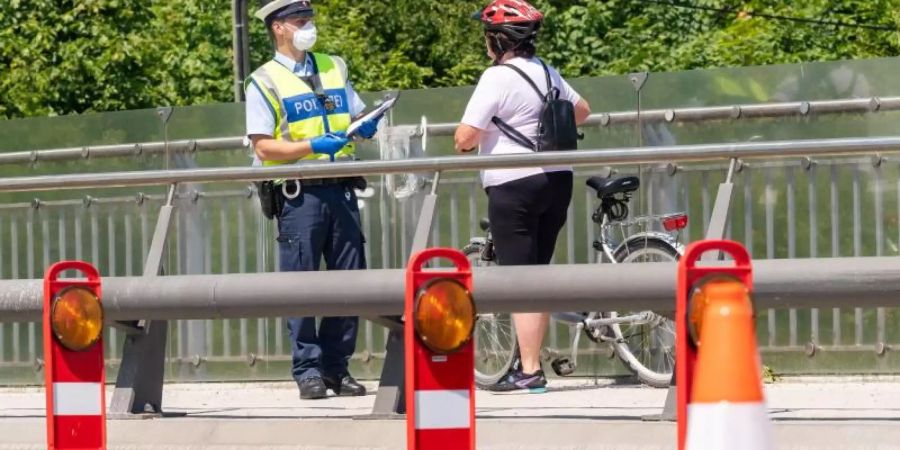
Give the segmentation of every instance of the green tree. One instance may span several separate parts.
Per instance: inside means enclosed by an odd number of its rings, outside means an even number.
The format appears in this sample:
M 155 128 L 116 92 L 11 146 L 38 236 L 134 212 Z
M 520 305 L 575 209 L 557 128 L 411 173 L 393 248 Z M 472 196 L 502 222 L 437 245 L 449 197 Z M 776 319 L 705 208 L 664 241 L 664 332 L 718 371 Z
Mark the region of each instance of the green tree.
M 231 1 L 222 0 L 6 0 L 0 8 L 0 117 L 38 116 L 232 101 Z M 660 71 L 891 56 L 900 54 L 900 0 L 746 0 L 534 0 L 547 17 L 539 42 L 539 53 L 569 77 L 618 74 L 641 70 Z M 343 56 L 348 61 L 354 85 L 362 91 L 472 85 L 488 64 L 479 24 L 470 17 L 488 0 L 396 0 L 388 2 L 350 2 L 343 0 L 316 0 L 319 50 Z M 273 49 L 261 22 L 251 18 L 252 67 L 257 67 L 271 57 Z M 882 26 L 890 30 L 780 20 L 763 16 L 782 16 Z M 726 12 L 699 10 L 695 7 L 717 8 Z
M 158 55 L 153 49 L 153 37 L 145 25 L 154 17 L 149 4 L 143 0 L 83 0 L 73 1 L 35 0 L 7 0 L 0 9 L 0 89 L 4 94 L 0 106 L 0 115 L 8 117 L 52 115 L 93 110 L 113 110 L 154 103 L 156 93 L 148 69 L 156 66 Z

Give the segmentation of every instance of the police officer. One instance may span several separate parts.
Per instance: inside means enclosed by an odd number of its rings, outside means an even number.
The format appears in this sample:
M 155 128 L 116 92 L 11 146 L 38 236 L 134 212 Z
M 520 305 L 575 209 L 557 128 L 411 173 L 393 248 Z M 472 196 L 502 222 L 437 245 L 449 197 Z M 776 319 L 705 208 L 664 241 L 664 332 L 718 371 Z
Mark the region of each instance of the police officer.
M 265 0 L 255 16 L 264 22 L 276 49 L 275 58 L 255 71 L 246 82 L 246 113 L 247 133 L 257 158 L 264 166 L 312 162 L 333 163 L 354 158 L 354 145 L 345 135 L 353 117 L 361 115 L 365 105 L 348 82 L 346 64 L 339 57 L 311 52 L 317 37 L 312 4 L 307 0 Z M 367 268 L 354 188 L 359 179 L 322 179 L 318 180 L 276 180 L 274 189 L 278 206 L 274 215 L 278 219 L 280 271 L 317 271 L 323 256 L 328 270 L 358 270 Z M 348 362 L 355 349 L 358 325 L 357 317 L 331 317 L 321 319 L 318 327 L 314 317 L 288 319 L 293 355 L 292 375 L 298 383 L 301 399 L 325 399 L 328 389 L 341 396 L 365 396 L 366 389 L 349 374 Z M 359 137 L 370 138 L 377 132 L 378 119 L 363 124 L 358 133 Z

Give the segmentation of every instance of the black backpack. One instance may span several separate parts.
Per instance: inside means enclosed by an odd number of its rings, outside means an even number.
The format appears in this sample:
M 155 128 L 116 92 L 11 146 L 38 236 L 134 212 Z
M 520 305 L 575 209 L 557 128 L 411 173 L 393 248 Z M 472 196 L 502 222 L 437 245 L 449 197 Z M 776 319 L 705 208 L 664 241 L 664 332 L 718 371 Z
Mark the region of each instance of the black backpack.
M 546 77 L 547 93 L 542 93 L 533 80 L 519 68 L 510 64 L 502 64 L 516 72 L 523 77 L 539 96 L 543 104 L 539 122 L 539 126 L 536 143 L 534 142 L 498 117 L 494 116 L 491 121 L 509 138 L 518 144 L 537 152 L 546 151 L 577 150 L 577 142 L 581 137 L 578 132 L 575 118 L 574 105 L 569 101 L 560 99 L 560 89 L 552 86 L 549 69 L 543 61 L 539 60 L 543 66 Z

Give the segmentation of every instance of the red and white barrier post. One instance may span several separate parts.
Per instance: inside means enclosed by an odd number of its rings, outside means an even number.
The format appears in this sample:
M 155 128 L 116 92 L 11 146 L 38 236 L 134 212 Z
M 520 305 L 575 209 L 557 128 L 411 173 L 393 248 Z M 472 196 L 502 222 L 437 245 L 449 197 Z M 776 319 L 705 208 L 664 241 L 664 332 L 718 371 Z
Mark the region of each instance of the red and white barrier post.
M 472 282 L 471 266 L 464 254 L 454 249 L 439 248 L 426 250 L 413 256 L 408 267 L 405 306 L 405 350 L 407 434 L 408 450 L 463 450 L 475 448 L 474 372 L 474 351 L 471 339 L 476 316 L 474 302 L 471 294 Z M 448 260 L 454 264 L 455 271 L 424 271 L 424 263 L 437 258 Z
M 106 438 L 105 395 L 104 391 L 105 375 L 102 333 L 103 321 L 101 282 L 98 271 L 92 265 L 82 262 L 60 262 L 49 268 L 44 281 L 44 300 L 43 323 L 46 389 L 47 397 L 47 425 L 48 449 L 106 449 Z M 81 272 L 87 279 L 63 280 L 59 278 L 62 273 L 69 270 Z

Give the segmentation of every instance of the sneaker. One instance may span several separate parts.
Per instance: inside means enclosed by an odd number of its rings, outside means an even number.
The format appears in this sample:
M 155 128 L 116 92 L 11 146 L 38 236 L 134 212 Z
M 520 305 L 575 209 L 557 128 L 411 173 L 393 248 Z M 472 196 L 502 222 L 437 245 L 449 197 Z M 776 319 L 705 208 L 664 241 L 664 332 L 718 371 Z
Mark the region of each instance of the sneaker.
M 503 378 L 494 385 L 489 388 L 490 391 L 499 392 L 508 392 L 520 390 L 527 390 L 533 393 L 542 393 L 546 391 L 547 380 L 543 371 L 539 370 L 533 374 L 525 374 L 520 370 L 510 372 Z

